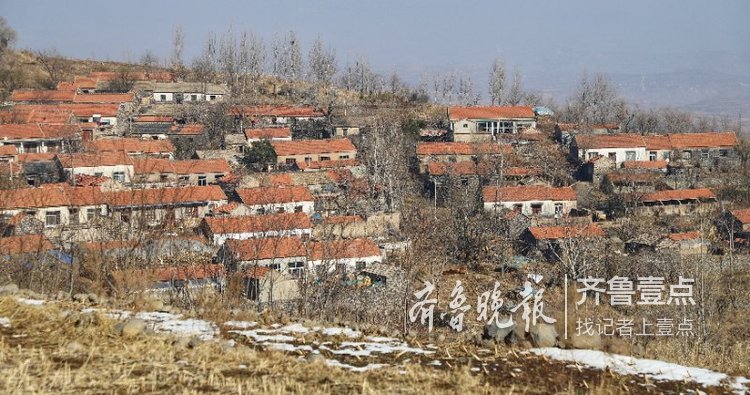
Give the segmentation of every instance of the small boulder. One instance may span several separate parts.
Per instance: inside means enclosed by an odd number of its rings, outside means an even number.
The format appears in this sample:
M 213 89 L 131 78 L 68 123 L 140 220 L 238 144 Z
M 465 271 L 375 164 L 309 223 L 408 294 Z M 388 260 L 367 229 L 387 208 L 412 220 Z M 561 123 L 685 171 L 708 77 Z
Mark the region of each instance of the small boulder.
M 511 323 L 511 325 L 507 327 L 503 327 L 497 326 L 496 322 L 492 322 L 492 323 L 485 325 L 484 332 L 484 337 L 487 339 L 493 340 L 497 343 L 501 343 L 505 341 L 514 331 L 517 326 L 517 323 Z
M 164 304 L 161 300 L 155 299 L 151 299 L 153 300 L 148 301 L 146 307 L 147 310 L 160 312 L 160 311 L 164 310 Z
M 538 323 L 530 328 L 530 333 L 532 341 L 535 347 L 553 347 L 556 345 L 558 334 L 556 329 L 554 325 L 543 323 Z
M 145 331 L 147 326 L 146 322 L 140 319 L 130 319 L 123 324 L 121 330 L 121 335 L 126 338 L 131 338 L 136 337 Z
M 69 343 L 65 346 L 65 350 L 70 353 L 77 354 L 85 352 L 85 347 L 77 341 L 72 341 L 74 342 Z
M 87 303 L 89 300 L 88 295 L 83 293 L 79 293 L 74 295 L 73 296 L 73 300 L 76 302 L 83 303 Z
M 571 346 L 577 349 L 581 349 L 602 350 L 602 337 L 597 333 L 589 334 L 583 333 L 579 335 L 575 334 L 571 339 Z
M 10 283 L 2 286 L 0 286 L 0 295 L 11 295 L 16 294 L 19 290 L 18 286 L 14 283 Z
M 62 301 L 70 299 L 70 295 L 67 293 L 63 291 L 58 291 L 56 295 L 55 296 L 55 300 Z
M 311 363 L 319 362 L 323 362 L 325 361 L 325 357 L 319 353 L 311 353 L 307 355 L 306 360 Z
M 87 296 L 89 302 L 93 304 L 98 304 L 99 302 L 99 296 L 94 293 L 89 293 Z

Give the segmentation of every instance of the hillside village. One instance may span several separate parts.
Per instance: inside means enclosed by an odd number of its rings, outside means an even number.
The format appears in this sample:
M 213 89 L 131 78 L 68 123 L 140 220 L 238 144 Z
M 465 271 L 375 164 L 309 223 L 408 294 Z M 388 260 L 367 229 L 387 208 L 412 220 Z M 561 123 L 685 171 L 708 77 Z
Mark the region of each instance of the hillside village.
M 407 89 L 373 90 L 363 85 L 339 86 L 267 76 L 251 90 L 226 81 L 220 73 L 209 79 L 185 68 L 131 67 L 89 67 L 86 73 L 72 73 L 52 86 L 15 87 L 0 108 L 0 284 L 9 283 L 58 299 L 95 300 L 99 294 L 115 299 L 146 295 L 195 313 L 206 297 L 230 308 L 278 315 L 381 325 L 406 337 L 432 336 L 423 325 L 408 320 L 406 304 L 427 280 L 437 285 L 437 312 L 447 312 L 454 281 L 463 281 L 470 301 L 497 281 L 508 301 L 519 302 L 516 290 L 527 278 L 543 278 L 551 310 L 561 313 L 566 282 L 597 277 L 661 275 L 672 285 L 686 277 L 700 279 L 694 288 L 700 307 L 688 313 L 702 342 L 728 346 L 730 338 L 750 334 L 740 323 L 745 312 L 750 260 L 750 143 L 741 130 L 689 128 L 652 130 L 645 120 L 618 116 L 575 118 L 570 107 L 551 108 L 531 95 L 522 100 L 484 105 L 475 100 L 447 103 Z M 627 353 L 625 346 L 604 345 L 600 337 L 589 343 L 541 342 L 536 334 L 529 338 L 496 337 L 484 323 L 466 322 L 470 334 L 456 339 L 484 346 L 503 344 L 607 349 Z M 435 318 L 437 330 L 454 336 L 447 323 Z M 626 309 L 604 310 L 619 318 Z M 642 340 L 625 339 L 629 348 Z

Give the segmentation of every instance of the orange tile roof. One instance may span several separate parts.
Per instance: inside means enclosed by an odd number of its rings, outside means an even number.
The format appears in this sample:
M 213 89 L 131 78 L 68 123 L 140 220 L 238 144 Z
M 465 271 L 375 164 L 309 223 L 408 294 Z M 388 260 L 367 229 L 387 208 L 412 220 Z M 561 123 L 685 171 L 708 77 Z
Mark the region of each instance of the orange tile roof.
M 124 151 L 129 153 L 164 154 L 173 153 L 175 149 L 174 146 L 170 140 L 145 140 L 134 138 L 117 138 L 115 139 L 106 139 L 90 141 L 85 143 L 87 150 L 92 151 L 104 152 L 111 151 Z
M 247 261 L 299 257 L 305 257 L 307 253 L 305 246 L 301 238 L 297 237 L 279 237 L 277 238 L 257 238 L 242 240 L 237 240 L 231 239 L 226 241 L 227 248 L 229 249 L 235 258 L 241 261 Z
M 312 224 L 308 216 L 303 213 L 284 213 L 282 214 L 275 214 L 255 216 L 226 217 L 210 218 L 205 218 L 204 221 L 210 232 L 214 234 L 237 233 L 246 233 L 265 232 L 296 229 L 310 229 Z
M 692 231 L 688 232 L 676 233 L 671 233 L 668 237 L 670 240 L 675 241 L 691 240 L 700 239 L 702 236 L 700 231 Z
M 257 139 L 276 139 L 291 138 L 291 132 L 290 128 L 286 127 L 274 127 L 272 128 L 248 128 L 244 130 L 244 134 L 248 140 Z
M 101 190 L 97 187 L 75 187 L 54 185 L 50 186 L 45 186 L 38 188 L 29 188 L 5 190 L 0 191 L 0 208 L 5 209 L 16 209 L 73 206 L 90 206 L 103 204 L 103 196 Z
M 60 124 L 69 123 L 74 116 L 72 111 L 60 108 L 54 105 L 36 105 L 18 104 L 9 109 L 0 111 L 0 120 L 4 123 L 51 123 Z
M 232 211 L 240 206 L 240 203 L 236 202 L 231 202 L 217 207 L 212 210 L 213 213 L 220 214 L 230 214 Z
M 666 169 L 668 165 L 668 161 L 664 160 L 656 160 L 654 161 L 627 161 L 623 162 L 623 168 L 630 169 Z
M 449 120 L 474 119 L 502 119 L 525 118 L 534 118 L 535 114 L 532 107 L 522 106 L 490 106 L 486 107 L 448 107 Z
M 62 154 L 56 154 L 63 168 L 90 167 L 125 165 L 133 165 L 133 160 L 124 152 L 103 152 L 99 153 L 84 153 Z
M 331 169 L 335 169 L 353 166 L 357 166 L 361 163 L 355 159 L 347 159 L 345 160 L 336 160 L 314 161 L 309 162 L 301 161 L 297 161 L 297 165 L 300 170 L 316 170 Z
M 48 161 L 52 161 L 56 157 L 56 153 L 24 153 L 18 155 L 18 162 L 31 162 Z
M 645 135 L 643 138 L 647 150 L 671 150 L 672 146 L 670 140 L 670 136 L 664 135 Z
M 51 242 L 43 235 L 22 235 L 18 236 L 0 237 L 0 254 L 6 255 L 25 254 L 42 252 L 51 250 L 54 248 Z
M 170 128 L 169 132 L 170 134 L 187 135 L 199 135 L 203 134 L 205 128 L 203 124 L 188 124 L 184 125 L 174 125 Z
M 380 250 L 377 244 L 370 239 L 366 238 L 358 238 L 354 239 L 341 239 L 316 242 L 311 242 L 309 246 L 308 259 L 316 261 L 355 258 L 360 258 L 380 256 Z
M 277 156 L 301 155 L 308 154 L 343 153 L 356 152 L 356 148 L 348 138 L 338 138 L 336 139 L 308 140 L 278 141 L 272 141 L 271 143 L 275 151 Z
M 17 155 L 18 153 L 17 147 L 13 145 L 0 145 L 0 155 L 4 156 L 8 156 Z
M 483 194 L 484 202 L 499 202 L 503 201 L 508 202 L 539 201 L 543 200 L 562 201 L 574 201 L 577 199 L 575 190 L 571 187 L 524 186 L 508 186 L 504 187 L 492 186 L 483 187 Z
M 641 201 L 646 202 L 671 201 L 680 200 L 707 199 L 716 199 L 716 195 L 709 189 L 705 188 L 699 189 L 687 189 L 669 190 L 657 191 L 646 194 L 641 198 Z
M 227 115 L 238 116 L 242 116 L 279 117 L 321 117 L 325 116 L 324 112 L 309 106 L 294 106 L 272 105 L 265 105 L 263 106 L 233 106 L 227 111 Z
M 513 151 L 509 145 L 503 145 L 492 143 L 474 143 L 452 142 L 422 142 L 417 144 L 416 151 L 417 155 L 475 155 L 509 153 Z
M 577 146 L 582 149 L 622 148 L 628 148 L 645 147 L 646 145 L 643 136 L 636 134 L 602 134 L 600 135 L 579 135 L 575 137 Z
M 76 91 L 64 90 L 34 90 L 24 89 L 22 90 L 18 89 L 13 91 L 11 97 L 11 101 L 18 102 L 73 102 L 76 95 Z
M 115 117 L 118 115 L 120 108 L 120 104 L 116 103 L 95 104 L 83 103 L 74 103 L 70 104 L 65 103 L 57 105 L 60 110 L 73 112 L 77 117 L 84 117 L 89 118 L 96 114 L 98 114 L 104 117 Z
M 736 135 L 734 132 L 710 133 L 692 133 L 674 134 L 670 135 L 671 144 L 675 149 L 692 148 L 734 147 L 739 143 Z
M 94 78 L 86 76 L 74 76 L 74 80 L 73 85 L 78 88 L 87 89 L 95 89 L 97 84 L 98 78 Z
M 245 205 L 256 205 L 277 204 L 303 202 L 311 202 L 315 200 L 306 186 L 294 186 L 292 187 L 265 187 L 245 189 L 236 189 L 237 194 Z
M 174 160 L 151 158 L 145 159 L 136 159 L 134 162 L 134 174 L 141 174 L 164 173 L 187 175 L 192 174 L 219 173 L 227 173 L 231 172 L 231 168 L 226 160 L 222 159 L 186 160 Z
M 547 226 L 529 227 L 528 229 L 532 236 L 537 240 L 552 240 L 566 238 L 579 238 L 600 237 L 604 237 L 605 235 L 602 229 L 597 224 L 592 224 L 585 226 Z
M 132 102 L 134 99 L 134 93 L 93 93 L 91 94 L 79 94 L 75 95 L 73 102 L 76 103 L 118 103 L 116 104 Z
M 175 188 L 160 188 L 138 189 L 103 192 L 105 200 L 109 205 L 118 207 L 135 206 L 156 206 L 191 203 L 197 203 L 206 204 L 211 201 L 217 201 L 228 200 L 221 187 L 214 185 L 207 186 L 191 186 Z
M 745 208 L 747 209 L 741 209 L 733 211 L 732 210 L 732 215 L 739 221 L 743 224 L 749 224 L 750 222 L 750 208 Z
M 80 128 L 76 125 L 62 124 L 2 124 L 0 127 L 0 139 L 18 140 L 35 139 L 56 139 L 73 137 L 80 132 Z
M 268 181 L 270 184 L 270 186 L 290 186 L 294 185 L 291 175 L 291 173 L 272 173 L 268 175 Z

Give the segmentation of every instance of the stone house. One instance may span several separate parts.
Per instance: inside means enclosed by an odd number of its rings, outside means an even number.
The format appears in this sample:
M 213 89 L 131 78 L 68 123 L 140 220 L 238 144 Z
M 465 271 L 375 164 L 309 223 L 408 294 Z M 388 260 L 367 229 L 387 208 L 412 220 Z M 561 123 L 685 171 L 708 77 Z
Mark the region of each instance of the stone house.
M 536 116 L 532 107 L 510 106 L 499 106 L 483 107 L 476 106 L 472 107 L 449 107 L 447 111 L 454 142 L 486 142 L 495 140 L 499 134 L 516 134 L 536 127 Z
M 482 193 L 485 210 L 492 211 L 503 209 L 518 211 L 527 216 L 550 216 L 558 217 L 567 216 L 572 210 L 577 208 L 577 198 L 575 190 L 570 187 L 554 187 L 534 185 L 527 186 L 490 186 L 484 187 Z

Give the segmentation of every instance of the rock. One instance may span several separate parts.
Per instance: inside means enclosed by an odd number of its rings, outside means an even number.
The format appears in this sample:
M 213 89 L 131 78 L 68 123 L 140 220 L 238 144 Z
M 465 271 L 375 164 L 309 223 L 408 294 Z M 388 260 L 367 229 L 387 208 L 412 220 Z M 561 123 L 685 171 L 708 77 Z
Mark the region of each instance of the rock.
M 173 343 L 174 346 L 178 348 L 185 348 L 189 347 L 189 344 L 191 339 L 187 337 L 178 337 Z
M 571 346 L 574 348 L 581 349 L 602 350 L 602 340 L 601 336 L 597 333 L 591 334 L 582 333 L 581 335 L 577 335 L 572 336 L 571 341 Z
M 98 304 L 99 302 L 99 300 L 98 295 L 97 295 L 93 293 L 89 293 L 87 296 L 89 302 L 90 302 L 93 304 Z
M 187 344 L 190 349 L 198 347 L 201 343 L 201 341 L 200 339 L 196 337 L 192 337 Z
M 507 338 L 510 344 L 519 344 L 524 341 L 526 340 L 526 338 L 525 325 L 516 325 L 510 337 Z
M 130 319 L 124 323 L 121 329 L 121 335 L 126 338 L 131 338 L 136 337 L 142 333 L 143 333 L 147 326 L 146 322 L 140 319 Z
M 80 303 L 85 303 L 89 301 L 88 295 L 83 293 L 80 293 L 73 295 L 73 300 Z
M 558 335 L 557 331 L 554 325 L 543 323 L 537 323 L 537 325 L 532 326 L 530 329 L 530 333 L 533 344 L 537 347 L 555 347 Z
M 220 344 L 221 349 L 224 351 L 228 351 L 236 347 L 236 342 L 233 340 L 228 340 L 226 341 L 222 341 Z
M 164 308 L 164 304 L 161 300 L 155 299 L 148 301 L 146 305 L 146 309 L 150 311 L 162 311 Z
M 17 285 L 13 283 L 12 283 L 1 286 L 0 287 L 0 295 L 12 295 L 18 292 L 19 289 Z
M 323 362 L 325 361 L 325 357 L 319 353 L 311 353 L 307 355 L 306 360 L 311 363 L 319 362 Z
M 68 343 L 65 347 L 66 351 L 77 354 L 85 352 L 85 347 L 77 341 L 72 341 L 74 342 Z
M 492 339 L 497 343 L 501 343 L 505 341 L 514 331 L 517 326 L 517 323 L 511 323 L 511 325 L 506 328 L 501 327 L 497 326 L 495 322 L 491 322 L 493 323 L 485 325 L 484 332 L 484 337 L 487 339 Z

